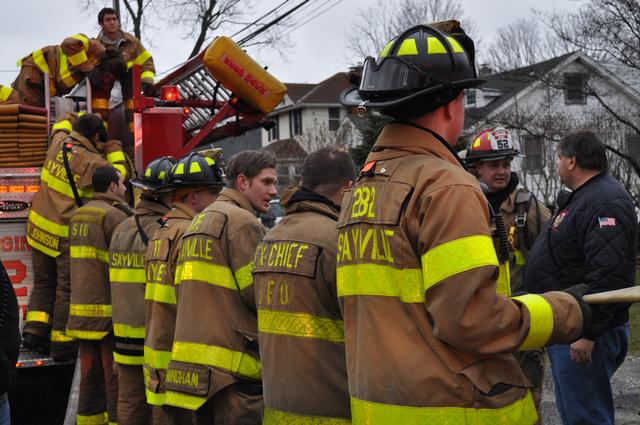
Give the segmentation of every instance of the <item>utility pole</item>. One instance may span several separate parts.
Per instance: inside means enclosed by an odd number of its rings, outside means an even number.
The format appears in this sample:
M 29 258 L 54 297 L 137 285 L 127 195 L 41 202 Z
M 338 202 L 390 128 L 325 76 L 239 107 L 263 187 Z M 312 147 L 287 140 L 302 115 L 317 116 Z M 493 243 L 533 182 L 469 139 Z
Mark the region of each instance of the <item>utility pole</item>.
M 118 17 L 118 20 L 121 20 L 120 13 L 120 4 L 119 0 L 112 0 L 113 6 L 112 6 L 115 10 Z

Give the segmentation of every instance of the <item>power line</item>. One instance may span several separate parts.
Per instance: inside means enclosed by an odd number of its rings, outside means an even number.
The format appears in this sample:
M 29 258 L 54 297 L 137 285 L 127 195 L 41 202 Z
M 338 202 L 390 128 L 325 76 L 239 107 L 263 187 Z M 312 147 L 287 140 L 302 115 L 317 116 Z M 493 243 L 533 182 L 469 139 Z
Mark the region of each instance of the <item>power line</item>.
M 252 26 L 256 24 L 263 19 L 269 15 L 275 13 L 277 10 L 290 1 L 291 0 L 284 0 L 284 1 L 274 8 L 269 11 L 268 12 L 247 25 L 232 35 L 231 36 L 232 39 Z
M 272 21 L 266 24 L 261 28 L 257 30 L 240 40 L 237 44 L 241 45 L 254 38 L 260 34 L 264 32 L 271 27 L 277 24 L 284 19 L 309 2 L 311 0 L 303 0 L 300 4 L 296 6 L 291 9 Z
M 292 14 L 302 6 L 308 3 L 311 0 L 303 0 L 301 3 L 289 10 L 282 15 L 267 23 L 260 29 L 248 35 L 242 40 L 237 44 L 241 45 L 240 44 L 249 40 L 254 36 L 262 32 L 279 22 L 284 18 Z M 157 76 L 162 76 L 167 74 L 173 71 L 181 66 L 189 60 L 188 58 L 187 60 L 177 64 L 169 69 L 162 72 L 157 73 Z M 283 4 L 288 2 L 290 0 L 285 0 L 285 1 L 272 9 L 261 17 L 257 21 L 271 14 L 280 8 Z
M 336 6 L 344 0 L 337 0 L 331 5 L 327 7 L 305 21 L 301 23 L 287 31 L 282 34 L 283 37 L 287 35 L 305 25 L 311 21 L 325 13 L 329 10 Z M 302 21 L 305 18 L 310 15 L 313 11 L 305 16 L 300 18 L 298 22 Z M 327 3 L 331 3 L 326 1 L 325 6 Z M 318 9 L 317 7 L 314 11 Z M 323 5 L 319 6 L 322 7 Z M 298 23 L 294 24 L 295 25 Z

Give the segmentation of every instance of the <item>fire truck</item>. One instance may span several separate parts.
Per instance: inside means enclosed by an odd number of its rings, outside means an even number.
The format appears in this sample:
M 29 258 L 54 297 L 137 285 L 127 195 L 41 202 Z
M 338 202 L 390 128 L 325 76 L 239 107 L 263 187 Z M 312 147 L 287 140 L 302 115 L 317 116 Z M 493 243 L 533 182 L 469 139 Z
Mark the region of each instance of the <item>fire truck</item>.
M 124 129 L 129 127 L 124 121 L 123 101 L 113 102 L 117 89 L 113 92 L 108 134 L 113 138 L 122 140 L 126 152 L 132 154 L 136 172 L 140 175 L 149 162 L 161 156 L 170 155 L 178 158 L 193 150 L 226 137 L 239 135 L 257 127 L 269 128 L 273 123 L 265 117 L 284 97 L 287 88 L 252 59 L 229 37 L 218 37 L 202 52 L 181 65 L 142 95 L 139 65 L 134 65 L 132 71 L 134 99 L 134 126 L 133 141 Z M 26 222 L 30 203 L 39 187 L 40 167 L 0 168 L 0 256 L 9 274 L 18 298 L 22 326 L 33 284 L 33 273 L 30 248 L 26 240 Z M 18 366 L 18 386 L 12 399 L 30 399 L 28 406 L 15 406 L 12 401 L 12 415 L 26 418 L 20 423 L 37 423 L 29 419 L 34 412 L 33 382 L 38 382 L 41 407 L 51 411 L 51 423 L 62 423 L 74 365 L 56 363 L 52 358 L 21 348 Z M 52 98 L 47 95 L 46 110 L 42 111 L 50 125 L 66 112 L 85 110 L 91 113 L 91 90 L 89 84 L 81 84 L 67 98 Z

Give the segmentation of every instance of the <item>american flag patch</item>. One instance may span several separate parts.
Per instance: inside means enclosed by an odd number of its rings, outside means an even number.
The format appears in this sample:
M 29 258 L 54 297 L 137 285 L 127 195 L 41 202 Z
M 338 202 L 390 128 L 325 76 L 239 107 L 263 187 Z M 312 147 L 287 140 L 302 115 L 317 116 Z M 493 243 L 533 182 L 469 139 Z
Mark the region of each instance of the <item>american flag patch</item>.
M 611 217 L 598 217 L 598 220 L 600 228 L 602 228 L 606 226 L 610 226 L 614 227 L 616 226 L 616 222 L 615 218 Z

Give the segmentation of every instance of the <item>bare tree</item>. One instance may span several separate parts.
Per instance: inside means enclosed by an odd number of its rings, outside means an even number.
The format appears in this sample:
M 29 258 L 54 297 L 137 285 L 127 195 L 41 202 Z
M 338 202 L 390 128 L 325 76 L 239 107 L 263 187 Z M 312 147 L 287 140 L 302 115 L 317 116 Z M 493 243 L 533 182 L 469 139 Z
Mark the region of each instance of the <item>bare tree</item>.
M 494 71 L 503 71 L 527 66 L 570 52 L 570 46 L 540 25 L 535 20 L 519 19 L 505 27 L 498 29 L 496 37 L 484 54 L 484 59 Z
M 347 35 L 348 48 L 353 57 L 360 58 L 377 55 L 388 41 L 410 27 L 415 25 L 450 19 L 460 20 L 465 31 L 473 36 L 475 29 L 475 25 L 470 19 L 466 19 L 462 8 L 459 2 L 455 0 L 377 0 L 376 6 L 361 7 L 358 12 L 356 21 L 351 31 Z
M 640 71 L 640 3 L 636 0 L 587 0 L 576 12 L 566 14 L 537 12 L 539 17 L 558 38 L 569 45 L 586 53 L 597 60 L 612 60 Z
M 241 0 L 190 0 L 176 1 L 166 0 L 166 6 L 171 12 L 172 18 L 187 30 L 184 38 L 191 38 L 195 36 L 194 45 L 188 57 L 192 57 L 198 54 L 207 41 L 212 38 L 212 33 L 214 33 L 222 27 L 228 25 L 238 24 L 244 17 L 244 11 L 249 6 L 247 1 Z

